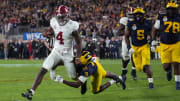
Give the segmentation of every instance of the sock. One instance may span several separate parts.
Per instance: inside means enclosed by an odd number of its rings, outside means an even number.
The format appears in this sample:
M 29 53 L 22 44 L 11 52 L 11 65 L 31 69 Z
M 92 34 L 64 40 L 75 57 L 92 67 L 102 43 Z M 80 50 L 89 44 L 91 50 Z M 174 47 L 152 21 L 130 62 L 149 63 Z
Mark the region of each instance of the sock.
M 153 83 L 153 78 L 148 78 L 149 83 Z
M 126 68 L 122 68 L 122 70 L 128 70 Z
M 132 67 L 132 70 L 136 70 L 136 68 L 134 67 Z
M 122 75 L 126 75 L 127 73 L 127 69 L 126 68 L 122 68 Z
M 110 80 L 109 82 L 111 85 L 117 82 L 114 80 Z
M 35 91 L 32 89 L 29 90 L 33 93 L 31 94 L 34 95 Z
M 180 75 L 175 75 L 175 82 L 180 82 Z
M 51 80 L 55 80 L 56 77 L 55 72 L 54 70 L 50 70 L 50 76 Z

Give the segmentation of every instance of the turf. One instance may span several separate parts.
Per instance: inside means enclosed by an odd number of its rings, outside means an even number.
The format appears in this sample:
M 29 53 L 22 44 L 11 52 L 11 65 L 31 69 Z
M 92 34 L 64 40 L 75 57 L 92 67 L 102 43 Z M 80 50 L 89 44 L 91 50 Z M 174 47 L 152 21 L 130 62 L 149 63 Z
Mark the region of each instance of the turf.
M 51 80 L 50 81 L 49 73 L 47 74 L 46 75 L 42 83 L 39 87 L 35 93 L 33 97 L 33 101 L 179 101 L 180 99 L 180 91 L 175 90 L 175 84 L 174 79 L 170 81 L 168 81 L 167 82 L 165 73 L 161 66 L 160 61 L 154 60 L 150 62 L 153 70 L 154 81 L 155 87 L 154 89 L 148 89 L 148 82 L 146 76 L 143 72 L 139 72 L 137 73 L 138 79 L 137 81 L 133 81 L 131 76 L 130 74 L 131 64 L 128 65 L 129 73 L 128 71 L 126 85 L 127 83 L 127 88 L 126 90 L 122 90 L 122 88 L 115 85 L 113 85 L 107 89 L 103 92 L 95 95 L 90 92 L 90 83 L 88 79 L 88 90 L 86 94 L 81 96 L 80 92 L 80 88 L 72 88 L 67 86 L 63 84 L 59 84 Z M 41 67 L 41 65 L 43 61 L 41 60 L 0 60 L 0 101 L 27 101 L 25 98 L 21 97 L 21 93 L 26 91 L 26 89 L 31 88 L 32 85 L 35 78 Z M 110 60 L 106 59 L 108 60 L 100 60 L 100 61 L 106 70 L 109 71 L 113 72 L 119 75 L 121 74 L 121 60 Z M 57 69 L 57 74 L 59 74 L 65 79 L 70 80 L 72 80 L 68 78 L 67 73 L 65 67 L 61 66 Z M 106 79 L 101 82 L 104 83 L 110 79 Z

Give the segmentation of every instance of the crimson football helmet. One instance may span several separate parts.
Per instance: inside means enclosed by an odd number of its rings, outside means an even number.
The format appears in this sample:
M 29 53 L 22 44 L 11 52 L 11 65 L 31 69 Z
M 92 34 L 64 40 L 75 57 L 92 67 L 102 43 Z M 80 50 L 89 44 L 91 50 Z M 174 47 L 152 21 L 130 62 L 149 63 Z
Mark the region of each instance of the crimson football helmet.
M 55 13 L 59 23 L 61 26 L 66 24 L 68 22 L 69 18 L 69 8 L 66 6 L 62 5 L 58 7 L 57 8 L 55 11 Z
M 134 11 L 134 8 L 132 7 L 128 7 L 127 12 L 127 17 L 129 18 L 133 18 L 134 16 L 133 17 L 134 12 L 133 14 Z

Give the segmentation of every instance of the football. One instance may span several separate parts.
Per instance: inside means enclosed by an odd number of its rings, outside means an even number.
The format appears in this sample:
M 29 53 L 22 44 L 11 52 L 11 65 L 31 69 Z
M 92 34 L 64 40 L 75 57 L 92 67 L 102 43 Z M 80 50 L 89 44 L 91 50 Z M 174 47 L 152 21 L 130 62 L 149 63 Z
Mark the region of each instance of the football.
M 52 28 L 49 28 L 45 29 L 45 30 L 42 35 L 47 38 L 50 38 L 54 36 L 54 32 Z

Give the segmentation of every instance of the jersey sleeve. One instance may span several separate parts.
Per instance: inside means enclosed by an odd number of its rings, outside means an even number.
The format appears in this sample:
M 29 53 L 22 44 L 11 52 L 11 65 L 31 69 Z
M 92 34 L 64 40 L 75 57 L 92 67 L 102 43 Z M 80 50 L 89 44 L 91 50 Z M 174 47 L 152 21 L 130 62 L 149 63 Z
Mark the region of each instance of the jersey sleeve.
M 77 31 L 79 28 L 79 23 L 75 21 L 73 21 L 72 29 L 73 31 Z
M 55 21 L 55 18 L 53 18 L 55 17 L 51 18 L 50 22 L 50 26 L 52 29 Z

